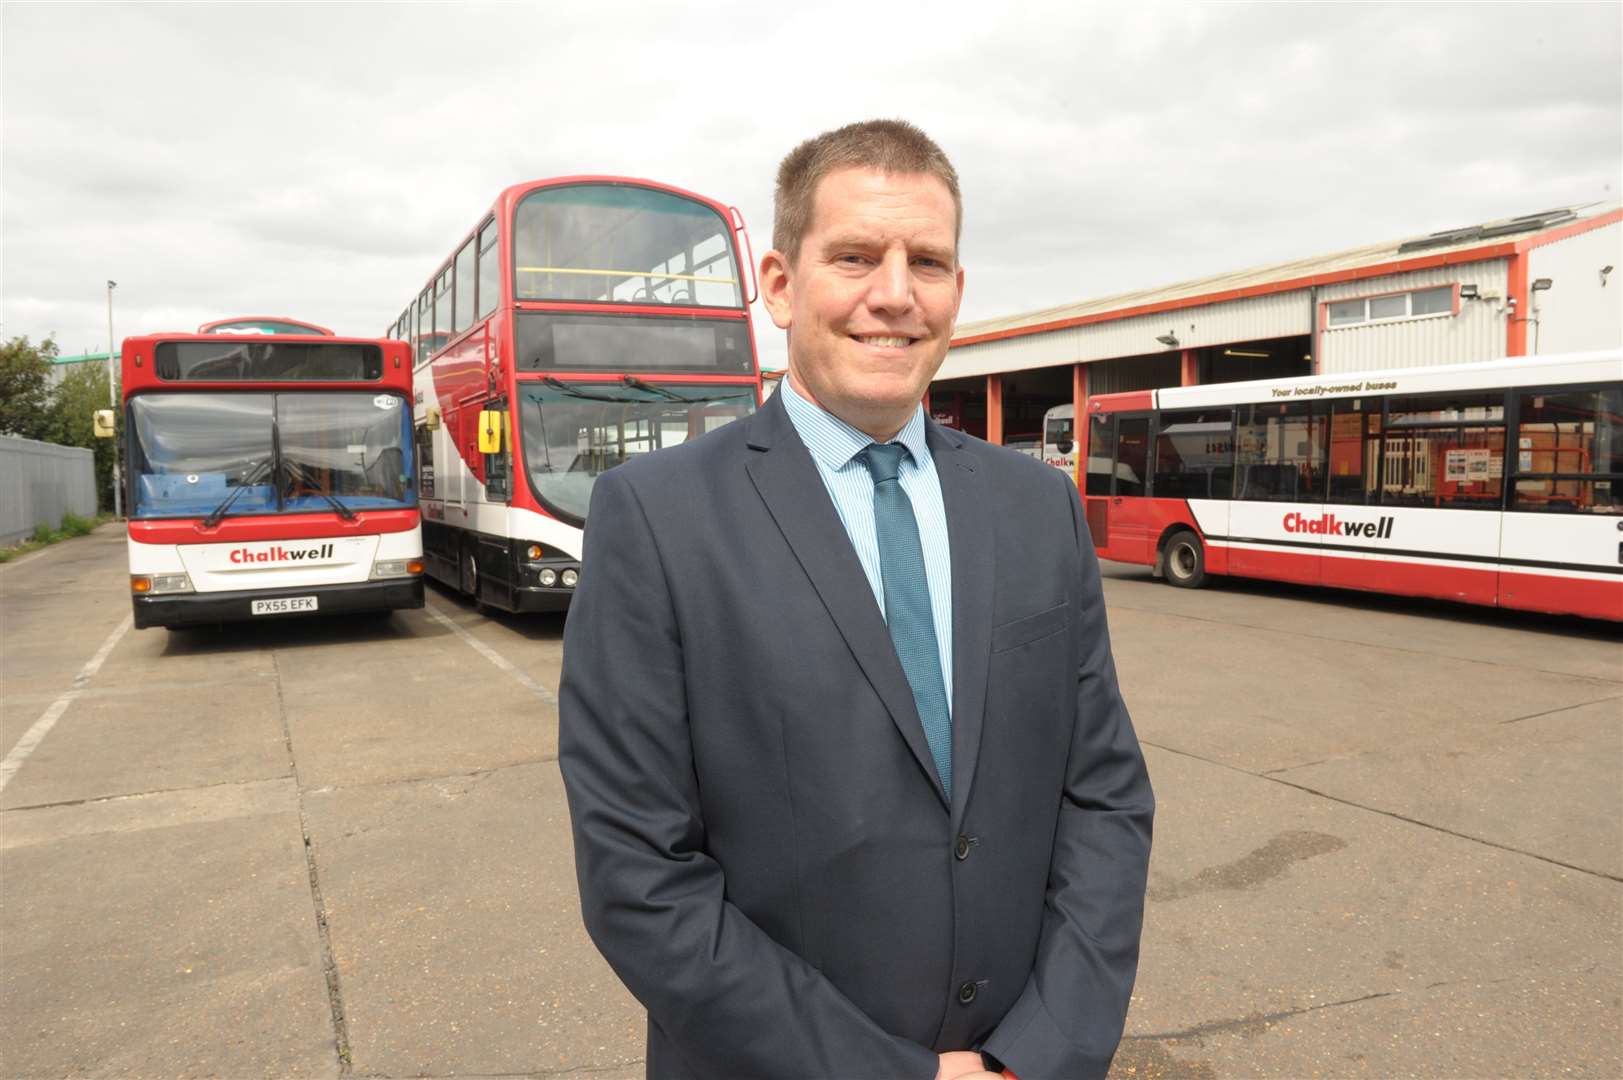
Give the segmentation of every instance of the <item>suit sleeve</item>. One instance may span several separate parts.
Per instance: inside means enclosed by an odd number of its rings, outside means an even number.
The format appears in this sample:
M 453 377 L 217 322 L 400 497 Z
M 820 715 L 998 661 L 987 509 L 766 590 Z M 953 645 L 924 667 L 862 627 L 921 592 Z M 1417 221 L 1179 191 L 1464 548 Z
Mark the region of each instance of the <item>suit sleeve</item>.
M 723 869 L 708 853 L 688 723 L 682 641 L 659 541 L 634 487 L 614 470 L 599 476 L 592 497 L 580 585 L 566 624 L 560 699 L 560 764 L 569 800 L 583 915 L 589 934 L 608 962 L 682 1056 L 686 1070 L 695 1076 L 781 1080 L 844 1077 L 931 1080 L 938 1065 L 933 1051 L 884 1032 L 803 959 L 778 944 L 728 901 Z
M 1079 575 L 1076 714 L 1049 874 L 1043 929 L 1034 968 L 1021 994 L 983 1047 L 1022 1080 L 1091 1080 L 1105 1077 L 1122 1034 L 1137 967 L 1151 839 L 1154 801 L 1142 754 L 1118 685 L 1110 647 L 1098 565 L 1076 487 L 1067 482 Z

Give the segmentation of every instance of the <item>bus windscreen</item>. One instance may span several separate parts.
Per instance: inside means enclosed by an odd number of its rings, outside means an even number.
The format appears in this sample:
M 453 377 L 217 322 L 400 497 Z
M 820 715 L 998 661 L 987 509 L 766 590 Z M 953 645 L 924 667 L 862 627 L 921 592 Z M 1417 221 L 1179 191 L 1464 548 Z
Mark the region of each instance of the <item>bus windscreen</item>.
M 383 371 L 382 352 L 377 345 L 223 341 L 217 342 L 161 342 L 154 350 L 155 369 L 159 378 L 170 381 L 236 382 L 241 381 L 373 381 L 381 379 Z
M 752 374 L 752 365 L 748 324 L 741 320 L 709 319 L 685 319 L 533 313 L 518 318 L 517 337 L 520 371 L 638 371 L 700 373 Z
M 695 201 L 666 192 L 620 184 L 585 184 L 542 188 L 530 194 L 517 206 L 514 217 L 515 295 L 517 299 L 742 308 L 743 298 L 728 223 L 715 211 Z

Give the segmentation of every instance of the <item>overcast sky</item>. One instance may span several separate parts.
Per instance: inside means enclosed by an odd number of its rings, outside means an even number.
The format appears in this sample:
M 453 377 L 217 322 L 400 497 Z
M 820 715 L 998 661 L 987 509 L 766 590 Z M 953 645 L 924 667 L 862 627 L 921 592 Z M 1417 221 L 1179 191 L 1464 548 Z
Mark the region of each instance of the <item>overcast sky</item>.
M 898 115 L 923 126 L 953 157 L 964 183 L 965 322 L 1572 203 L 1618 201 L 1623 165 L 1623 4 L 1386 4 L 862 3 L 561 3 L 540 4 L 3 4 L 3 102 L 1 334 L 55 337 L 65 354 L 106 348 L 105 280 L 115 278 L 115 335 L 179 328 L 234 314 L 289 314 L 351 334 L 380 335 L 504 186 L 523 180 L 591 171 L 657 178 L 739 206 L 749 222 L 757 256 L 770 244 L 772 178 L 778 159 L 803 137 L 855 119 Z M 782 337 L 756 309 L 763 363 L 782 366 Z

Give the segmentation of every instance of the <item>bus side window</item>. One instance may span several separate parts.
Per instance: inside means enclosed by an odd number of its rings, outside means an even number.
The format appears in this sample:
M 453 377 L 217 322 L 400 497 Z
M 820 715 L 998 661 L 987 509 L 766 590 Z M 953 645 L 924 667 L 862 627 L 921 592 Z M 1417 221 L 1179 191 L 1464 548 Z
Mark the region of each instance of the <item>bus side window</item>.
M 1112 494 L 1112 482 L 1116 447 L 1114 414 L 1095 413 L 1089 416 L 1085 493 L 1090 496 L 1108 496 Z
M 1382 401 L 1378 398 L 1340 399 L 1332 402 L 1329 437 L 1327 502 L 1358 505 L 1378 503 L 1377 485 L 1379 473 Z
M 1233 428 L 1233 409 L 1221 408 L 1163 413 L 1159 415 L 1152 483 L 1156 498 L 1228 499 L 1232 488 Z
M 1449 392 L 1445 393 L 1388 398 L 1384 435 L 1382 504 L 1494 510 L 1500 509 L 1505 450 L 1504 393 Z
M 1321 501 L 1325 495 L 1324 477 L 1327 419 L 1324 402 L 1283 404 L 1267 403 L 1240 407 L 1237 418 L 1234 498 L 1263 501 Z
M 414 451 L 417 457 L 417 472 L 420 498 L 434 498 L 434 477 L 432 435 L 426 424 L 420 424 L 416 427 Z
M 1623 513 L 1623 389 L 1609 388 L 1574 390 L 1563 388 L 1529 390 L 1519 392 L 1519 422 L 1515 455 L 1516 477 L 1512 510 L 1523 511 L 1612 514 Z

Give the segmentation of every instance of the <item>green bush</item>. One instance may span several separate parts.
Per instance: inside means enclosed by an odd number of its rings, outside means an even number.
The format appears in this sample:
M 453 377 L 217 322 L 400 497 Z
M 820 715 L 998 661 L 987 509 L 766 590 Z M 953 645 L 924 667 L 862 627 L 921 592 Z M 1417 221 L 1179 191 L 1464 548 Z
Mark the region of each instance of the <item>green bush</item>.
M 58 539 L 58 534 L 48 523 L 40 522 L 36 527 L 32 536 L 32 542 L 39 544 L 49 544 Z
M 96 521 L 70 512 L 63 516 L 59 530 L 63 537 L 74 537 L 86 535 L 96 527 Z

